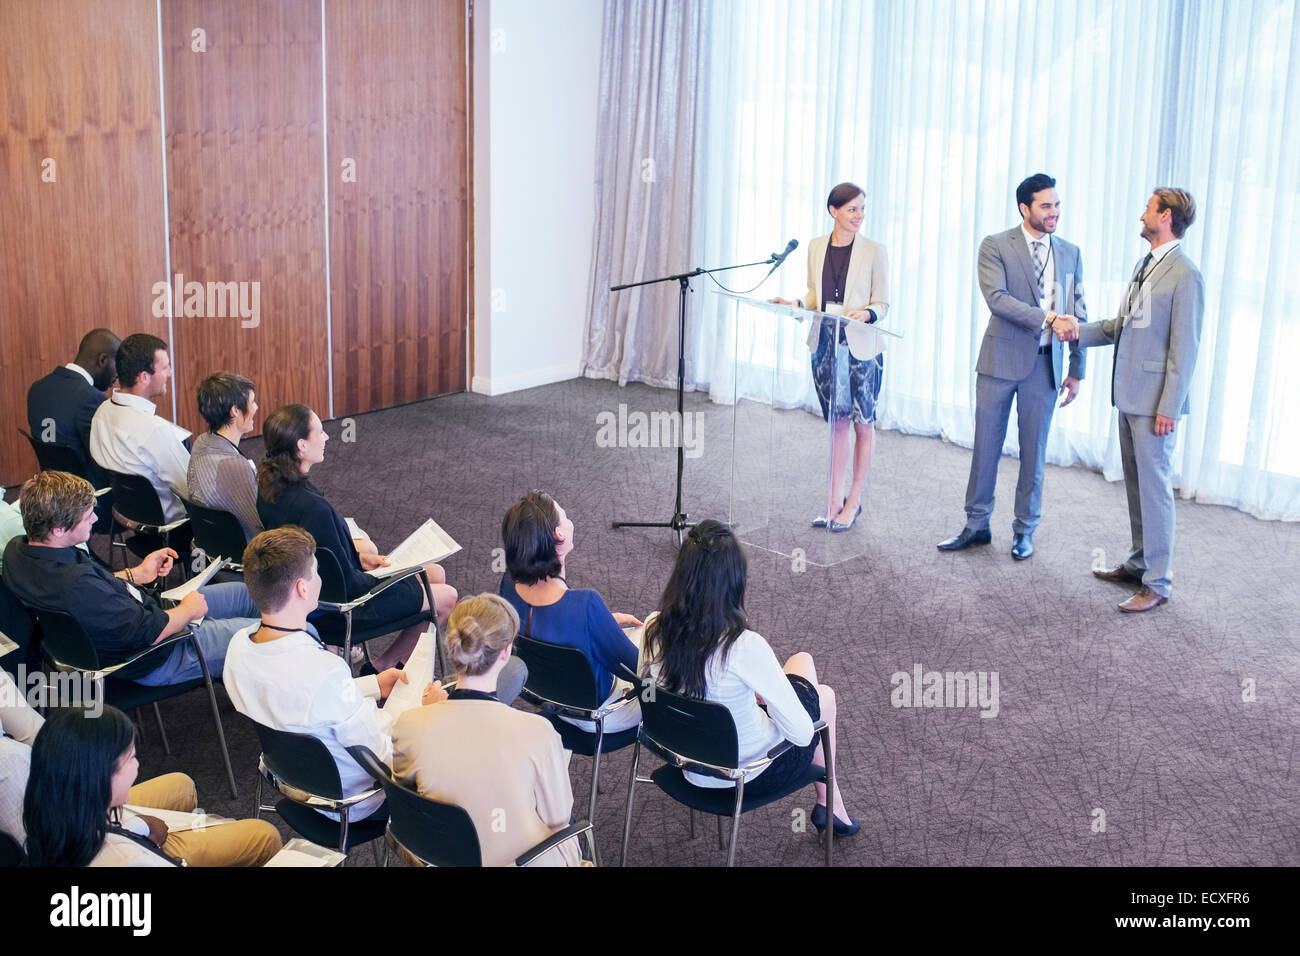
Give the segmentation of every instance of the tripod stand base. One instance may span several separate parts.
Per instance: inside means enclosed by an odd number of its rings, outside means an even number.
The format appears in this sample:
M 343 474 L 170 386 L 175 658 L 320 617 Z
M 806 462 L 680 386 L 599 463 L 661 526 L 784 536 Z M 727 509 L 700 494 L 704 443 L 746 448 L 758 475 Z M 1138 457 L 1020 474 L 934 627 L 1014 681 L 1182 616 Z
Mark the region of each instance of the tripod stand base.
M 612 528 L 616 529 L 626 527 L 669 528 L 676 531 L 678 544 L 680 546 L 682 542 L 684 531 L 695 525 L 688 521 L 687 513 L 677 512 L 668 522 L 638 521 L 612 521 Z

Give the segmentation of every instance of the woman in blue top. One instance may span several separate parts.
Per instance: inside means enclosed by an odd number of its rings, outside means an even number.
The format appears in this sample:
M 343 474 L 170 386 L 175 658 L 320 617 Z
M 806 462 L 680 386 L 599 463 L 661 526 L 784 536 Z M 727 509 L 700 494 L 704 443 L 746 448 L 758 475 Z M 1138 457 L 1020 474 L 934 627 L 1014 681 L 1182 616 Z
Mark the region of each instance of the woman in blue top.
M 635 669 L 639 650 L 621 628 L 642 625 L 633 615 L 611 613 L 598 593 L 587 589 L 570 589 L 565 579 L 565 559 L 574 548 L 574 526 L 560 506 L 549 495 L 534 490 L 512 506 L 503 520 L 502 531 L 508 573 L 502 578 L 499 593 L 514 606 L 520 617 L 522 634 L 552 643 L 581 649 L 593 666 L 599 692 L 611 702 L 630 686 L 615 676 Z M 604 722 L 606 732 L 622 731 L 639 723 L 639 708 L 635 700 L 613 712 Z M 569 722 L 594 733 L 594 724 L 574 719 Z

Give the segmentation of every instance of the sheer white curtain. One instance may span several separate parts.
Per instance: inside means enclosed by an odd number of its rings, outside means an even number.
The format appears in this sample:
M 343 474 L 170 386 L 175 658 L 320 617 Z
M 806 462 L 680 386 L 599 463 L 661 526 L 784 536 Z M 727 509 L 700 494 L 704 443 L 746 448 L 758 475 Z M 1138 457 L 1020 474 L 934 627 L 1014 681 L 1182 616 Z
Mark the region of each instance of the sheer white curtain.
M 1019 223 L 1013 189 L 1022 178 L 1039 170 L 1056 177 L 1064 208 L 1058 233 L 1081 247 L 1090 317 L 1114 316 L 1126 280 L 1146 250 L 1137 221 L 1153 186 L 1187 187 L 1198 201 L 1198 218 L 1183 241 L 1207 280 L 1205 325 L 1189 416 L 1183 420 L 1177 458 L 1181 495 L 1240 508 L 1258 516 L 1300 519 L 1300 396 L 1285 387 L 1286 363 L 1300 345 L 1296 156 L 1300 154 L 1300 56 L 1295 0 L 875 0 L 710 0 L 705 9 L 702 126 L 695 156 L 690 265 L 714 266 L 758 259 L 796 237 L 803 247 L 755 294 L 797 296 L 803 292 L 807 241 L 831 229 L 824 203 L 831 186 L 847 179 L 863 185 L 868 198 L 863 234 L 887 245 L 891 269 L 890 327 L 906 335 L 886 356 L 881 426 L 972 442 L 975 359 L 988 314 L 976 283 L 976 253 L 981 237 Z M 711 294 L 709 280 L 696 279 L 687 341 L 689 384 L 727 402 L 737 393 L 784 406 L 816 407 L 802 334 L 772 318 L 748 318 L 738 326 L 735 306 Z M 1111 349 L 1092 349 L 1081 398 L 1057 414 L 1047 450 L 1050 462 L 1098 467 L 1112 480 L 1121 474 L 1110 390 Z M 726 284 L 743 289 L 754 282 L 731 272 Z M 1006 450 L 1017 452 L 1014 427 Z

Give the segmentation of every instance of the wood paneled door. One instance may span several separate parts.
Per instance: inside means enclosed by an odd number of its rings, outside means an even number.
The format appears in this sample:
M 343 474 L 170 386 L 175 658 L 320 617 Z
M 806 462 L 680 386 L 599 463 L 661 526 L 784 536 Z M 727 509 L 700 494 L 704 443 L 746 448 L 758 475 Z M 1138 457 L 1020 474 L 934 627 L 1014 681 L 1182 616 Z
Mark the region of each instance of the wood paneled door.
M 200 379 L 215 369 L 236 371 L 253 378 L 262 408 L 305 401 L 325 419 L 382 408 L 465 388 L 469 253 L 466 6 L 461 0 L 133 0 L 3 0 L 0 4 L 0 423 L 0 484 L 14 485 L 32 473 L 36 462 L 14 427 L 26 424 L 25 397 L 29 383 L 74 357 L 80 336 L 95 326 L 160 335 L 171 345 L 177 420 L 192 431 L 202 428 L 193 396 Z M 182 293 L 170 303 L 158 294 L 159 281 Z
M 326 7 L 330 239 L 335 414 L 352 414 L 466 388 L 467 230 L 466 13 L 462 5 L 411 0 L 376 0 L 359 7 L 349 0 L 329 0 Z

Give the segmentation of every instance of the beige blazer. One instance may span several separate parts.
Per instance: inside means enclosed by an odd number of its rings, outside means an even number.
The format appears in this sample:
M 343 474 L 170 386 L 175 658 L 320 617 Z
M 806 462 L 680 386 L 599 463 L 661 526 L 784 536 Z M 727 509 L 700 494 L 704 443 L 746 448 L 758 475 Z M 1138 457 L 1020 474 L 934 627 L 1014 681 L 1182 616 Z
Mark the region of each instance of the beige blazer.
M 400 778 L 413 781 L 421 794 L 462 806 L 474 821 L 485 866 L 509 866 L 519 856 L 570 823 L 573 800 L 568 774 L 569 752 L 564 749 L 560 737 L 544 717 L 520 711 L 493 700 L 449 700 L 408 710 L 395 723 L 393 738 L 393 772 Z M 571 840 L 541 856 L 532 866 L 580 866 L 578 842 Z
M 857 234 L 854 239 L 846 282 L 844 312 L 870 308 L 876 314 L 877 322 L 883 322 L 889 309 L 887 271 L 888 266 L 885 246 Z M 820 298 L 822 273 L 830 235 L 814 238 L 809 244 L 807 256 L 807 290 L 799 302 L 802 308 L 817 311 L 823 309 Z M 810 350 L 816 350 L 820 325 L 811 322 L 807 343 Z

